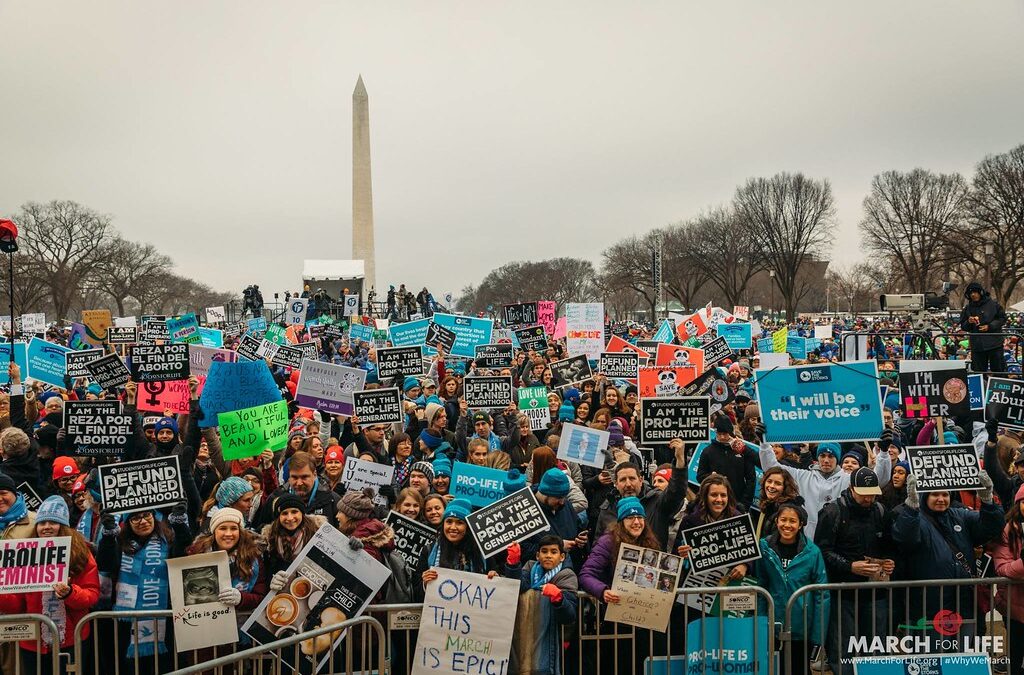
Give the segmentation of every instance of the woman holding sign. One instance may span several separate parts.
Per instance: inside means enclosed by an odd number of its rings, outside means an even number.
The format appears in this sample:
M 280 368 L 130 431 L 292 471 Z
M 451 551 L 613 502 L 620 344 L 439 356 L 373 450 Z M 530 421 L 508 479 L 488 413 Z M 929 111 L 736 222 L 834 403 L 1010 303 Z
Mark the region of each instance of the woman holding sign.
M 467 520 L 472 510 L 469 500 L 458 498 L 451 501 L 444 511 L 441 530 L 442 536 L 438 538 L 428 555 L 423 557 L 417 570 L 424 586 L 438 578 L 436 568 L 453 569 L 459 571 L 483 574 L 487 572 L 486 564 L 469 530 Z M 421 602 L 423 598 L 422 589 L 414 589 L 417 596 L 417 602 Z
M 684 558 L 688 558 L 691 547 L 682 545 L 682 531 L 739 515 L 734 494 L 727 478 L 716 473 L 706 477 L 701 483 L 697 499 L 689 505 L 681 523 L 676 544 L 677 554 Z M 739 580 L 746 576 L 748 569 L 747 565 L 741 563 L 730 569 L 727 578 L 731 580 Z

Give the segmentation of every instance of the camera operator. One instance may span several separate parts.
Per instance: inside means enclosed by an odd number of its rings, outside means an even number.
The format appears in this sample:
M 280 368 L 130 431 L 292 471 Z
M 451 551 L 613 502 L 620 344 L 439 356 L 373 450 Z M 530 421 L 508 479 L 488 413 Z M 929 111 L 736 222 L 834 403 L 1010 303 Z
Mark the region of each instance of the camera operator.
M 971 356 L 971 368 L 975 373 L 988 371 L 998 373 L 1005 373 L 1007 369 L 1003 348 L 1003 336 L 994 334 L 1001 333 L 1006 319 L 1005 309 L 977 282 L 972 282 L 965 288 L 965 298 L 967 302 L 962 310 L 960 325 L 963 330 L 972 334 L 970 338 Z

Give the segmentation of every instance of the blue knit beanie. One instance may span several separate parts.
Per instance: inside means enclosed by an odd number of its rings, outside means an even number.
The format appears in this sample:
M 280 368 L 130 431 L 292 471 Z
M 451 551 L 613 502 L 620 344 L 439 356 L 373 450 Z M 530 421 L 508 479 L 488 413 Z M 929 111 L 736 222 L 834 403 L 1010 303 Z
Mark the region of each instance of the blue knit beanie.
M 176 436 L 178 433 L 178 424 L 175 418 L 169 417 L 161 417 L 156 423 L 154 427 L 155 433 L 159 433 L 162 429 L 170 429 Z
M 551 468 L 544 473 L 538 486 L 537 491 L 543 495 L 556 498 L 564 498 L 570 493 L 570 484 L 569 479 L 563 471 L 557 468 Z
M 955 445 L 960 444 L 960 440 L 956 433 L 952 431 L 946 431 L 943 435 L 944 443 L 947 445 Z
M 826 442 L 824 443 L 819 443 L 815 454 L 819 456 L 824 453 L 832 454 L 838 460 L 841 454 L 841 449 L 838 443 L 832 442 Z
M 435 472 L 435 477 L 442 476 L 446 476 L 450 478 L 452 474 L 452 463 L 445 455 L 435 458 L 432 464 Z
M 525 475 L 521 474 L 518 469 L 511 469 L 507 474 L 502 484 L 503 489 L 506 495 L 510 495 L 526 487 L 527 484 Z
M 626 518 L 632 516 L 646 517 L 642 504 L 638 498 L 630 496 L 619 500 L 617 510 L 617 520 L 620 522 Z
M 574 387 L 568 387 L 564 392 L 563 398 L 568 401 L 572 401 L 574 404 L 580 400 L 580 393 L 578 389 Z
M 70 516 L 68 506 L 62 497 L 56 495 L 47 498 L 41 504 L 36 513 L 35 523 L 40 523 L 53 522 L 70 527 Z
M 249 482 L 240 477 L 235 476 L 231 476 L 221 482 L 216 492 L 216 498 L 217 504 L 221 507 L 229 507 L 245 494 L 254 490 Z
M 466 499 L 458 498 L 451 501 L 447 506 L 443 514 L 443 520 L 450 518 L 456 518 L 465 521 L 472 511 L 472 504 Z
M 430 434 L 427 429 L 423 429 L 418 437 L 426 446 L 432 450 L 436 450 L 444 440 L 443 438 Z
M 908 475 L 911 473 L 911 468 L 909 463 L 905 461 L 900 461 L 895 464 L 894 468 L 901 467 L 905 470 Z
M 576 410 L 569 401 L 565 401 L 560 405 L 558 412 L 558 421 L 574 421 L 576 414 Z
M 407 392 L 414 388 L 417 388 L 421 386 L 418 378 L 411 376 L 405 378 L 403 385 L 403 393 Z

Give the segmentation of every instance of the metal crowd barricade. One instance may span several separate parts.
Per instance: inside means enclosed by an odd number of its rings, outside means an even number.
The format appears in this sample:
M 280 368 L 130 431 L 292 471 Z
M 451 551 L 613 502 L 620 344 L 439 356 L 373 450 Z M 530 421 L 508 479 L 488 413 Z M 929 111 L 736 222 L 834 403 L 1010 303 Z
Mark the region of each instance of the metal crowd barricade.
M 61 672 L 60 663 L 61 656 L 58 638 L 59 633 L 56 624 L 48 617 L 43 615 L 27 614 L 11 614 L 0 617 L 0 642 L 5 650 L 13 650 L 15 658 L 15 672 L 9 675 L 21 675 L 26 669 L 23 665 L 22 658 L 34 659 L 34 666 L 31 670 L 37 674 L 43 672 L 43 661 L 49 661 L 48 668 L 56 675 Z M 33 642 L 35 650 L 21 650 L 21 642 Z M 44 640 L 44 627 L 50 640 Z M 49 653 L 43 653 L 44 642 Z M 34 657 L 28 654 L 34 651 Z
M 862 360 L 872 358 L 876 360 L 893 360 L 892 356 L 876 354 L 879 341 L 884 341 L 891 346 L 891 340 L 899 339 L 900 348 L 899 360 L 943 359 L 948 357 L 946 346 L 951 343 L 957 346 L 961 340 L 970 340 L 971 334 L 959 332 L 884 330 L 842 332 L 838 339 L 840 350 L 840 359 L 844 361 Z M 997 333 L 987 333 L 983 335 L 1002 337 L 1004 341 L 1011 339 L 1011 353 L 1019 364 L 1024 356 L 1024 334 L 1020 331 L 1008 331 Z M 1007 373 L 992 373 L 1000 376 Z M 969 365 L 970 359 L 964 359 Z
M 1009 638 L 1010 610 L 1014 602 L 1024 600 L 1024 582 L 999 577 L 963 579 L 818 584 L 801 587 L 786 604 L 782 634 L 785 672 L 794 672 L 793 663 L 800 659 L 810 661 L 812 644 L 806 637 L 809 621 L 817 621 L 829 667 L 833 675 L 846 675 L 855 672 L 851 659 L 858 657 L 891 656 L 931 653 L 987 653 L 993 660 L 1022 661 L 1024 645 L 1015 646 Z M 810 619 L 807 608 L 815 603 L 809 601 L 828 593 L 830 608 L 827 616 Z M 803 626 L 802 639 L 795 639 L 794 630 Z M 802 605 L 803 612 L 797 615 L 793 609 Z

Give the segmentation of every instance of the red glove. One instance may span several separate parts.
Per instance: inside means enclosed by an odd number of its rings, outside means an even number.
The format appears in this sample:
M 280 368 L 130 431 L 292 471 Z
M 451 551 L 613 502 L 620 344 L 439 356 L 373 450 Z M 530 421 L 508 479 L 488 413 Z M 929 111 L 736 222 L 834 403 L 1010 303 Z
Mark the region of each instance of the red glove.
M 515 566 L 519 564 L 521 560 L 521 548 L 518 542 L 508 546 L 507 553 L 507 564 L 510 566 Z
M 542 595 L 548 598 L 552 603 L 557 604 L 561 603 L 563 595 L 561 590 L 553 584 L 547 583 L 541 588 Z

